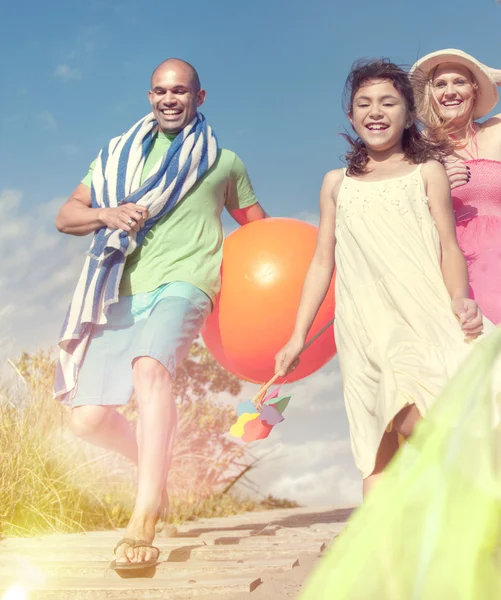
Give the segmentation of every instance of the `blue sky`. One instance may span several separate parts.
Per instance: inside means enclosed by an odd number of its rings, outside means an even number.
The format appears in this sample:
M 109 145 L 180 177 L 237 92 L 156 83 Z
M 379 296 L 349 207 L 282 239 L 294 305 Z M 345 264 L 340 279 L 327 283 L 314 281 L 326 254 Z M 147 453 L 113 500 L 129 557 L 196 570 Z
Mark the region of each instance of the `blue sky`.
M 427 52 L 448 47 L 462 48 L 490 66 L 501 67 L 499 39 L 501 8 L 494 0 L 408 3 L 388 0 L 339 3 L 325 0 L 256 0 L 246 3 L 224 0 L 167 3 L 154 0 L 90 0 L 86 2 L 4 2 L 0 11 L 0 206 L 4 219 L 0 247 L 0 339 L 5 353 L 15 354 L 54 343 L 89 240 L 65 237 L 56 233 L 52 223 L 57 209 L 86 172 L 88 165 L 108 138 L 121 133 L 150 110 L 146 95 L 151 71 L 164 58 L 175 55 L 195 64 L 209 96 L 202 110 L 217 133 L 221 144 L 237 152 L 246 164 L 260 200 L 272 216 L 298 216 L 316 222 L 318 189 L 325 171 L 339 166 L 345 144 L 338 134 L 348 125 L 341 109 L 341 92 L 352 61 L 365 56 L 386 56 L 406 66 Z M 315 447 L 306 463 L 276 461 L 261 477 L 262 489 L 292 494 L 306 502 L 351 502 L 357 495 L 357 475 L 350 461 L 346 422 L 340 399 L 339 376 L 335 361 L 326 370 L 300 385 L 302 397 L 270 444 L 280 445 L 287 456 Z M 286 470 L 290 462 L 296 463 L 296 475 Z M 302 425 L 306 416 L 311 420 L 307 432 Z

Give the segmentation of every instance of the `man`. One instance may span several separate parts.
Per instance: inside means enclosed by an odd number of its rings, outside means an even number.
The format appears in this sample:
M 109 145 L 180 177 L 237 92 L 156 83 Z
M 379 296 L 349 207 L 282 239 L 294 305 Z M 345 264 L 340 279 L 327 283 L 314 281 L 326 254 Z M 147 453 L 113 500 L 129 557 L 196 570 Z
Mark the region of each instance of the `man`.
M 167 59 L 153 73 L 148 94 L 153 113 L 103 149 L 86 176 L 60 210 L 55 223 L 59 231 L 74 235 L 96 234 L 63 329 L 60 361 L 56 378 L 56 396 L 72 405 L 72 428 L 76 435 L 104 448 L 116 451 L 138 464 L 138 485 L 135 507 L 124 539 L 117 544 L 112 568 L 120 569 L 146 566 L 157 563 L 158 551 L 152 544 L 157 518 L 168 509 L 166 480 L 172 456 L 177 417 L 171 386 L 177 364 L 184 358 L 210 311 L 219 288 L 223 233 L 220 215 L 224 206 L 240 225 L 268 216 L 257 201 L 243 163 L 232 151 L 217 148 L 215 137 L 197 110 L 207 97 L 194 67 L 181 59 Z M 134 390 L 140 414 L 137 435 L 115 407 L 126 404 Z

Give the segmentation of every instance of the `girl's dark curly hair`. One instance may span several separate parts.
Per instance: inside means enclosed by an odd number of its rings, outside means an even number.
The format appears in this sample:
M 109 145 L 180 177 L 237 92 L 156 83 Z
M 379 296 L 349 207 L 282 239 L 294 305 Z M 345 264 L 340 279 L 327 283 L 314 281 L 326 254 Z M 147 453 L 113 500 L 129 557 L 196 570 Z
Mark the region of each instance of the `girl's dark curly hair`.
M 370 81 L 377 80 L 390 81 L 404 99 L 409 114 L 413 121 L 411 126 L 404 130 L 402 144 L 405 156 L 408 161 L 415 164 L 420 164 L 432 159 L 441 160 L 450 153 L 450 149 L 445 141 L 433 141 L 424 137 L 416 123 L 416 105 L 412 86 L 408 74 L 401 68 L 387 59 L 363 59 L 354 63 L 345 84 L 343 99 L 344 109 L 347 115 L 353 114 L 353 101 L 356 93 L 362 86 Z M 353 138 L 346 134 L 342 134 L 351 146 L 345 156 L 345 160 L 348 166 L 347 171 L 348 175 L 356 176 L 366 173 L 369 159 L 366 147 L 360 138 Z

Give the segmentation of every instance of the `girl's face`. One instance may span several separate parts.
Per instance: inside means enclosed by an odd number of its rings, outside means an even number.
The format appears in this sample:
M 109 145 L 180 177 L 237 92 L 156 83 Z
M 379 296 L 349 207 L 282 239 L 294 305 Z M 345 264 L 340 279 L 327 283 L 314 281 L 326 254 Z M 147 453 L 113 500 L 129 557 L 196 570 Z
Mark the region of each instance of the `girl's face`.
M 412 121 L 409 117 L 405 99 L 389 80 L 374 80 L 366 83 L 357 90 L 354 96 L 352 106 L 352 113 L 348 116 L 356 132 L 367 148 L 380 152 L 388 150 L 394 147 L 401 147 L 402 138 L 405 127 L 410 125 Z
M 440 116 L 449 121 L 459 120 L 472 114 L 476 93 L 472 77 L 468 69 L 461 65 L 450 63 L 441 64 L 435 71 L 431 83 L 432 92 L 438 108 Z

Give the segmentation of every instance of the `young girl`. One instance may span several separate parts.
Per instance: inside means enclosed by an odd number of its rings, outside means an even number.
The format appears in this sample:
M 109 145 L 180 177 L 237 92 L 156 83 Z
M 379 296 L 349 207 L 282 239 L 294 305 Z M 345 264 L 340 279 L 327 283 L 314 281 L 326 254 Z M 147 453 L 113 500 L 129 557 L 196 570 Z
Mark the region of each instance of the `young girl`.
M 407 439 L 420 416 L 424 414 L 470 350 L 469 341 L 482 333 L 483 319 L 476 302 L 468 297 L 468 279 L 465 259 L 457 244 L 448 177 L 442 165 L 433 158 L 440 154 L 440 147 L 422 137 L 414 123 L 415 109 L 413 93 L 407 74 L 395 65 L 383 60 L 355 64 L 346 82 L 347 113 L 358 138 L 350 141 L 351 147 L 346 156 L 348 167 L 326 173 L 320 193 L 320 225 L 316 250 L 306 277 L 293 336 L 276 357 L 276 371 L 283 375 L 294 367 L 314 318 L 325 295 L 337 263 L 335 331 L 355 462 L 363 475 L 365 495 L 398 448 L 398 434 Z

